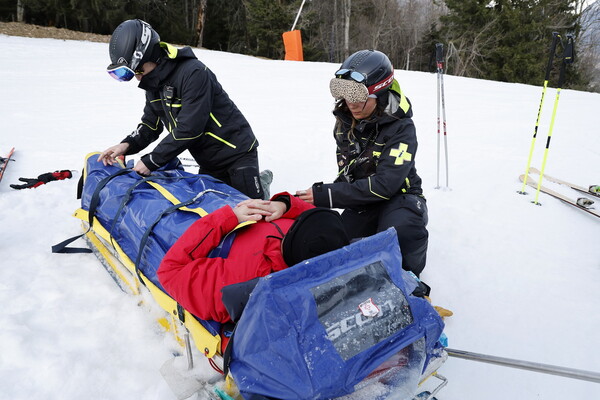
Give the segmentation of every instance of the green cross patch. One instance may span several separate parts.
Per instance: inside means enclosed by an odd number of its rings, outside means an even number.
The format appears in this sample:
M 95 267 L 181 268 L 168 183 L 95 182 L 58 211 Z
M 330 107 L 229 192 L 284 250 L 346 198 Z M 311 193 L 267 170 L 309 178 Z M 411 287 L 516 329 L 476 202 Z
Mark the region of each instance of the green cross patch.
M 406 161 L 411 161 L 412 159 L 412 154 L 407 152 L 408 146 L 408 145 L 404 143 L 400 143 L 399 147 L 396 150 L 395 148 L 390 151 L 390 156 L 396 158 L 394 164 L 397 165 L 401 165 Z

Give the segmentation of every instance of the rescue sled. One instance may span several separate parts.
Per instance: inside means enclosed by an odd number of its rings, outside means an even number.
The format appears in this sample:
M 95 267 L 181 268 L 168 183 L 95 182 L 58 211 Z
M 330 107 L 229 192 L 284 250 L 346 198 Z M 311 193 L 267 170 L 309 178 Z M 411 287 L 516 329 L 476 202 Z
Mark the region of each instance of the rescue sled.
M 300 399 L 338 398 L 377 385 L 386 387 L 378 391 L 383 398 L 411 399 L 425 380 L 433 375 L 442 381 L 434 390 L 420 393 L 418 399 L 431 399 L 447 382 L 437 371 L 448 356 L 439 340 L 443 330 L 443 321 L 426 300 L 412 295 L 417 280 L 400 268 L 401 258 L 395 230 L 390 230 L 260 279 L 235 329 L 224 361 L 222 343 L 223 328 L 218 322 L 201 320 L 184 309 L 164 291 L 157 278 L 156 271 L 165 252 L 194 221 L 225 205 L 233 206 L 248 197 L 212 177 L 187 173 L 177 160 L 146 177 L 141 177 L 123 165 L 106 166 L 96 161 L 98 152 L 86 155 L 83 174 L 82 206 L 74 214 L 81 220 L 86 241 L 120 287 L 125 291 L 156 304 L 163 312 L 158 322 L 175 337 L 187 354 L 191 366 L 191 341 L 219 372 L 226 371 L 227 383 L 201 385 L 210 398 L 233 399 L 249 398 Z M 230 235 L 210 255 L 214 257 L 226 256 L 228 246 L 235 235 Z

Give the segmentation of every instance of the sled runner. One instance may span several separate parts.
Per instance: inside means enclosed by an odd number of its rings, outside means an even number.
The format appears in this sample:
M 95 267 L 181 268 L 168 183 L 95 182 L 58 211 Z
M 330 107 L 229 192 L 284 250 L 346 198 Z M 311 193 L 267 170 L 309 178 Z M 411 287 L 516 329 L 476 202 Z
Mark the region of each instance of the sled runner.
M 121 166 L 106 166 L 96 161 L 98 152 L 87 155 L 83 176 L 82 207 L 74 213 L 82 220 L 87 242 L 122 289 L 136 295 L 150 292 L 153 301 L 165 312 L 159 321 L 164 328 L 173 332 L 181 345 L 190 345 L 189 335 L 197 349 L 228 376 L 228 385 L 203 383 L 196 389 L 214 398 L 248 398 L 255 396 L 272 399 L 331 399 L 367 389 L 372 384 L 384 385 L 394 398 L 412 399 L 418 387 L 427 377 L 434 376 L 447 356 L 439 340 L 444 326 L 441 318 L 426 300 L 412 295 L 418 283 L 411 275 L 401 269 L 401 257 L 395 229 L 389 230 L 259 279 L 235 328 L 224 359 L 220 323 L 199 319 L 184 309 L 164 291 L 156 276 L 156 271 L 166 251 L 194 221 L 225 205 L 233 206 L 247 197 L 214 178 L 187 173 L 176 162 L 144 178 Z M 235 237 L 235 230 L 210 255 L 216 257 L 226 257 L 230 243 Z M 435 390 L 420 397 L 431 399 L 447 381 L 440 375 L 442 382 Z

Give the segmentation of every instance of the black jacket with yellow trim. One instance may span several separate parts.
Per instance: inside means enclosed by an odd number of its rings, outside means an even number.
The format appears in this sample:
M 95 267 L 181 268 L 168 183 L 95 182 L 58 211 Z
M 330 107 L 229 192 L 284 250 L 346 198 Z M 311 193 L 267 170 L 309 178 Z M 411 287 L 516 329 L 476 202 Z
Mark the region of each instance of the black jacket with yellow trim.
M 404 193 L 422 195 L 421 180 L 416 171 L 415 158 L 418 146 L 410 101 L 401 93 L 399 84 L 395 81 L 388 93 L 386 109 L 382 115 L 366 120 L 357 121 L 352 129 L 352 116 L 337 109 L 333 112 L 337 119 L 334 134 L 337 146 L 337 156 L 339 171 L 337 179 L 333 183 L 327 184 L 317 183 L 313 185 L 314 205 L 333 208 L 349 208 L 359 210 L 372 204 L 391 199 L 393 196 Z
M 152 152 L 143 156 L 142 161 L 151 170 L 155 170 L 188 149 L 200 166 L 209 170 L 219 170 L 228 167 L 231 163 L 257 147 L 258 143 L 247 120 L 224 90 L 213 73 L 197 58 L 190 47 L 179 49 L 165 43 L 160 44 L 167 53 L 155 69 L 141 79 L 139 87 L 146 91 L 146 102 L 142 119 L 136 130 L 122 141 L 131 144 L 126 154 L 136 154 L 158 139 L 165 126 L 169 132 Z

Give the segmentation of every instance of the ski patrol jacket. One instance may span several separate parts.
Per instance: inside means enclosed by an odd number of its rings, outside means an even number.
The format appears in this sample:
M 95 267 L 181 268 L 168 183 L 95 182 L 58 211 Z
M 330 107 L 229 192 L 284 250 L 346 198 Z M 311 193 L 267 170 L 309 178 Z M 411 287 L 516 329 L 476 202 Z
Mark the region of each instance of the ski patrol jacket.
M 337 119 L 334 131 L 334 136 L 337 146 L 338 176 L 334 182 L 329 184 L 315 183 L 312 188 L 315 206 L 335 208 L 349 208 L 359 211 L 372 204 L 388 200 L 397 195 L 404 193 L 422 195 L 421 179 L 417 174 L 415 166 L 415 157 L 417 149 L 416 129 L 412 120 L 412 111 L 410 102 L 401 92 L 398 84 L 395 80 L 388 93 L 387 105 L 383 115 L 359 121 L 352 127 L 353 117 L 337 109 L 333 112 Z
M 243 155 L 258 147 L 258 143 L 248 122 L 217 80 L 216 76 L 197 58 L 190 47 L 179 49 L 165 43 L 160 42 L 166 54 L 153 71 L 142 77 L 139 87 L 146 91 L 146 101 L 141 122 L 133 132 L 122 141 L 130 145 L 126 154 L 136 154 L 158 139 L 165 126 L 169 132 L 153 151 L 140 158 L 150 170 L 156 170 L 187 149 L 200 165 L 209 170 L 219 170 L 225 168 Z
M 260 221 L 246 226 L 235 231 L 235 236 L 227 257 L 208 258 L 209 253 L 218 246 L 224 237 L 236 228 L 238 221 L 230 206 L 225 206 L 194 222 L 167 252 L 158 269 L 157 274 L 160 282 L 168 293 L 183 307 L 199 318 L 221 322 L 230 321 L 230 317 L 222 301 L 221 289 L 227 285 L 243 282 L 287 268 L 281 252 L 281 243 L 282 235 L 287 233 L 294 221 L 302 212 L 315 207 L 287 193 L 281 193 L 273 196 L 273 200 L 286 196 L 290 206 L 280 219 L 270 222 Z

